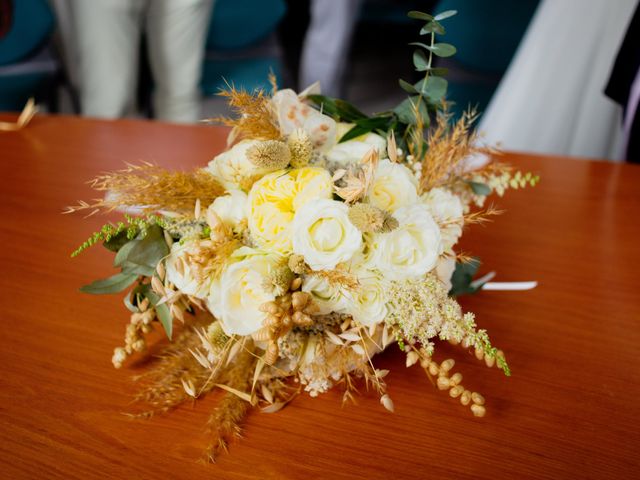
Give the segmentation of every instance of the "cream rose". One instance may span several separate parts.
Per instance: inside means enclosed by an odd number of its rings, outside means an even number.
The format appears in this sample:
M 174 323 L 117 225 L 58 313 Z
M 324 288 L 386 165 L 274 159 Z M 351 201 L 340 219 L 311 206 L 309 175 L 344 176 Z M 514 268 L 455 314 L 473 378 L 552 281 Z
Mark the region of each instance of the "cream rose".
M 397 210 L 393 215 L 399 223 L 399 227 L 388 233 L 377 234 L 370 237 L 369 254 L 369 263 L 389 280 L 401 280 L 409 278 L 416 278 L 426 274 L 435 267 L 439 256 L 443 250 L 439 229 L 425 204 L 414 204 Z
M 261 328 L 266 314 L 258 310 L 262 304 L 275 299 L 274 294 L 265 288 L 265 281 L 271 272 L 280 265 L 282 257 L 246 247 L 242 247 L 231 256 L 240 260 L 227 266 L 218 280 L 211 285 L 207 302 L 209 309 L 218 319 L 227 335 L 251 335 Z
M 258 175 L 263 175 L 273 170 L 257 166 L 252 163 L 247 156 L 247 151 L 252 147 L 261 142 L 257 140 L 244 140 L 235 145 L 230 149 L 216 156 L 207 166 L 206 170 L 219 180 L 222 185 L 229 190 L 236 189 L 241 189 L 246 179 Z
M 331 270 L 339 263 L 348 261 L 362 246 L 362 234 L 348 219 L 348 208 L 345 203 L 327 199 L 316 199 L 308 202 L 296 212 L 292 225 L 293 247 L 294 253 L 302 255 L 309 266 L 314 270 Z
M 361 270 L 354 272 L 358 279 L 359 286 L 357 290 L 349 292 L 347 299 L 347 312 L 352 316 L 354 320 L 363 325 L 368 327 L 384 320 L 388 313 L 387 304 L 388 299 L 386 293 L 388 289 L 388 285 L 385 279 L 379 274 L 373 271 L 365 270 Z
M 199 282 L 193 275 L 187 261 L 182 261 L 183 266 L 181 274 L 176 267 L 177 262 L 184 258 L 187 253 L 193 253 L 197 245 L 197 241 L 193 240 L 181 244 L 177 242 L 172 245 L 170 255 L 166 258 L 165 265 L 167 280 L 173 284 L 180 291 L 188 295 L 203 299 L 207 297 L 211 281 Z
M 246 220 L 247 201 L 248 197 L 242 190 L 232 189 L 226 195 L 218 197 L 213 202 L 208 208 L 208 210 L 213 212 L 228 226 L 236 230 L 237 230 L 240 223 Z
M 441 188 L 434 188 L 420 198 L 428 207 L 432 215 L 437 222 L 444 224 L 441 231 L 444 249 L 447 250 L 453 247 L 457 242 L 462 234 L 462 227 L 464 222 L 463 215 L 463 206 L 459 198 L 447 189 Z
M 318 314 L 327 314 L 333 312 L 346 313 L 348 305 L 346 292 L 336 286 L 329 283 L 325 278 L 313 274 L 305 276 L 301 287 L 302 291 L 309 293 L 318 307 Z
M 347 166 L 351 164 L 359 162 L 371 149 L 376 149 L 381 157 L 386 156 L 386 140 L 380 135 L 371 132 L 352 139 L 335 145 L 326 153 L 327 160 L 340 166 Z M 336 132 L 336 139 L 338 140 L 354 126 L 354 124 L 344 123 L 339 123 Z
M 332 198 L 333 184 L 329 172 L 321 168 L 315 167 L 305 167 L 286 171 L 282 170 L 268 174 L 254 184 L 248 196 L 248 224 L 250 232 L 257 245 L 263 248 L 285 254 L 292 253 L 292 239 L 291 224 L 297 211 L 311 200 L 322 198 Z
M 398 163 L 394 163 L 387 159 L 383 159 L 379 163 L 372 183 L 368 195 L 368 202 L 381 209 L 392 213 L 400 208 L 415 204 L 418 200 L 417 187 L 417 180 L 409 169 L 405 166 Z
M 322 151 L 330 149 L 335 143 L 336 122 L 330 117 L 321 113 L 305 103 L 301 101 L 300 97 L 291 89 L 280 90 L 273 96 L 272 101 L 276 111 L 282 135 L 288 135 L 298 128 L 304 129 L 309 135 L 314 147 Z

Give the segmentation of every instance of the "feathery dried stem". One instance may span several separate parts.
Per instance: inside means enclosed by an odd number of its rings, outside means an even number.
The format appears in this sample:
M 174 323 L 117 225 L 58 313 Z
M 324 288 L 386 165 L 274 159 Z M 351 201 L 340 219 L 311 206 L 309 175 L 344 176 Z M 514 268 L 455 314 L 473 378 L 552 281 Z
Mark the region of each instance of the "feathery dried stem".
M 281 135 L 276 114 L 271 103 L 271 99 L 264 91 L 260 90 L 250 93 L 242 89 L 238 90 L 233 85 L 229 85 L 227 90 L 222 90 L 218 95 L 227 98 L 228 104 L 235 114 L 235 118 L 225 117 L 216 117 L 206 120 L 210 122 L 220 123 L 233 128 L 230 144 L 245 138 L 267 140 L 279 140 Z
M 96 199 L 91 203 L 80 202 L 75 206 L 67 207 L 64 213 L 72 213 L 78 211 L 92 209 L 92 214 L 99 212 L 106 213 L 121 207 L 138 207 L 145 212 L 163 210 L 192 213 L 198 199 L 205 205 L 209 205 L 217 197 L 225 193 L 224 188 L 208 172 L 201 170 L 190 172 L 173 172 L 149 163 L 144 163 L 140 165 L 130 165 L 125 169 L 99 176 L 89 183 L 95 190 L 107 192 L 106 198 Z
M 428 148 L 423 158 L 420 182 L 420 189 L 422 193 L 433 188 L 447 183 L 463 174 L 462 169 L 464 165 L 464 160 L 471 155 L 478 154 L 490 154 L 495 153 L 494 148 L 479 146 L 477 142 L 477 134 L 471 129 L 478 115 L 473 111 L 466 112 L 453 125 L 449 124 L 450 115 L 446 111 L 438 115 L 435 128 L 430 132 L 427 142 Z
M 228 443 L 232 438 L 241 436 L 241 430 L 240 423 L 244 418 L 252 405 L 231 392 L 226 392 L 218 405 L 210 417 L 209 422 L 211 434 L 211 439 L 205 454 L 208 461 L 214 462 L 216 457 L 220 452 L 228 450 Z M 232 364 L 224 373 L 221 379 L 227 386 L 243 392 L 249 390 L 256 360 L 252 345 L 246 345 L 246 348 L 241 349 Z

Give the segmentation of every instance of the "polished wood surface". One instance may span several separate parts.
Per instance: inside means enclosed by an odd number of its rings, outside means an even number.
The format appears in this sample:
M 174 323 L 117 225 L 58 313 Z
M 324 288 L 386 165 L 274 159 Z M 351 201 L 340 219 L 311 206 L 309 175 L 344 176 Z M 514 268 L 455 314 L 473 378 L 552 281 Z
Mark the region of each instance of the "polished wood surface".
M 513 371 L 511 379 L 480 365 L 462 349 L 443 344 L 435 358 L 454 357 L 467 385 L 485 394 L 489 413 L 481 420 L 431 385 L 420 368 L 407 369 L 396 347 L 375 358 L 378 367 L 392 369 L 387 379 L 397 413 L 385 412 L 374 394 L 363 391 L 356 405 L 340 406 L 341 392 L 336 390 L 315 399 L 302 395 L 278 414 L 252 413 L 245 425 L 244 438 L 213 466 L 197 462 L 207 442 L 205 422 L 216 401 L 215 395 L 151 420 L 134 420 L 126 416 L 136 386 L 130 378 L 144 368 L 141 361 L 115 371 L 110 362 L 113 347 L 120 345 L 128 315 L 120 296 L 92 296 L 79 293 L 78 286 L 111 273 L 112 255 L 100 246 L 73 260 L 68 254 L 106 219 L 60 215 L 63 206 L 94 197 L 85 181 L 103 171 L 120 168 L 124 162 L 151 161 L 167 167 L 187 169 L 203 165 L 224 146 L 225 130 L 211 127 L 187 127 L 137 121 L 105 121 L 39 116 L 23 131 L 0 134 L 0 173 L 2 197 L 0 204 L 0 283 L 2 330 L 0 334 L 0 477 L 5 478 L 215 478 L 238 479 L 291 478 L 630 478 L 638 474 L 640 463 L 640 280 L 640 167 L 560 158 L 507 154 L 504 160 L 543 176 L 537 189 L 511 192 L 494 203 L 508 211 L 491 225 L 470 227 L 463 240 L 463 249 L 483 258 L 482 272 L 495 270 L 500 281 L 538 280 L 539 288 L 525 292 L 484 292 L 462 301 L 507 355 Z

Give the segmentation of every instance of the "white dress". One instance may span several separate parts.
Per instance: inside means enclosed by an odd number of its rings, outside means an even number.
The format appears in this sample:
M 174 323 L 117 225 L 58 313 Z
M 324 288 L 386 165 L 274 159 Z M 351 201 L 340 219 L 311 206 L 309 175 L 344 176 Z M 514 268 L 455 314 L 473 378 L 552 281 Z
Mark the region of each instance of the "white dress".
M 615 159 L 619 158 L 622 140 L 622 109 L 603 93 L 618 50 L 634 11 L 637 0 L 542 0 L 511 64 L 480 122 L 479 129 L 488 143 L 500 142 L 502 149 L 548 154 Z

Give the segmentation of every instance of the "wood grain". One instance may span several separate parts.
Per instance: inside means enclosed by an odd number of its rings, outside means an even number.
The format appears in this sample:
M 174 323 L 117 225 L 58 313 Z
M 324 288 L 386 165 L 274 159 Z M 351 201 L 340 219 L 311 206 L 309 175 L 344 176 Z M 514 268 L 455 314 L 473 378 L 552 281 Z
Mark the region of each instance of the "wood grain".
M 509 154 L 503 159 L 543 175 L 537 189 L 513 192 L 495 203 L 508 211 L 487 227 L 472 227 L 464 234 L 463 249 L 483 258 L 482 272 L 496 270 L 498 280 L 539 280 L 539 288 L 528 292 L 484 292 L 463 301 L 507 354 L 514 376 L 506 379 L 495 369 L 484 368 L 462 349 L 443 345 L 436 358 L 455 357 L 466 384 L 487 396 L 488 415 L 480 420 L 431 385 L 419 368 L 407 369 L 395 347 L 376 358 L 378 367 L 392 369 L 388 382 L 397 413 L 387 414 L 373 394 L 362 393 L 357 406 L 340 407 L 341 392 L 334 391 L 315 399 L 301 396 L 279 414 L 252 414 L 246 423 L 245 438 L 215 465 L 196 463 L 207 441 L 204 424 L 217 399 L 213 396 L 152 420 L 133 420 L 126 416 L 135 387 L 130 377 L 144 368 L 142 360 L 116 372 L 109 363 L 113 347 L 120 344 L 128 316 L 119 296 L 91 296 L 78 293 L 79 285 L 111 273 L 112 255 L 99 247 L 72 261 L 68 254 L 106 219 L 60 215 L 63 206 L 94 196 L 84 182 L 97 174 L 141 159 L 169 167 L 187 169 L 203 165 L 224 146 L 225 130 L 208 127 L 189 127 L 127 120 L 112 122 L 40 115 L 24 131 L 0 134 L 0 176 L 2 183 L 0 210 L 2 331 L 0 335 L 0 473 L 3 478 L 216 478 L 239 479 L 286 478 L 627 478 L 639 474 L 640 427 L 640 299 L 637 272 L 640 262 L 640 167 L 559 158 Z

